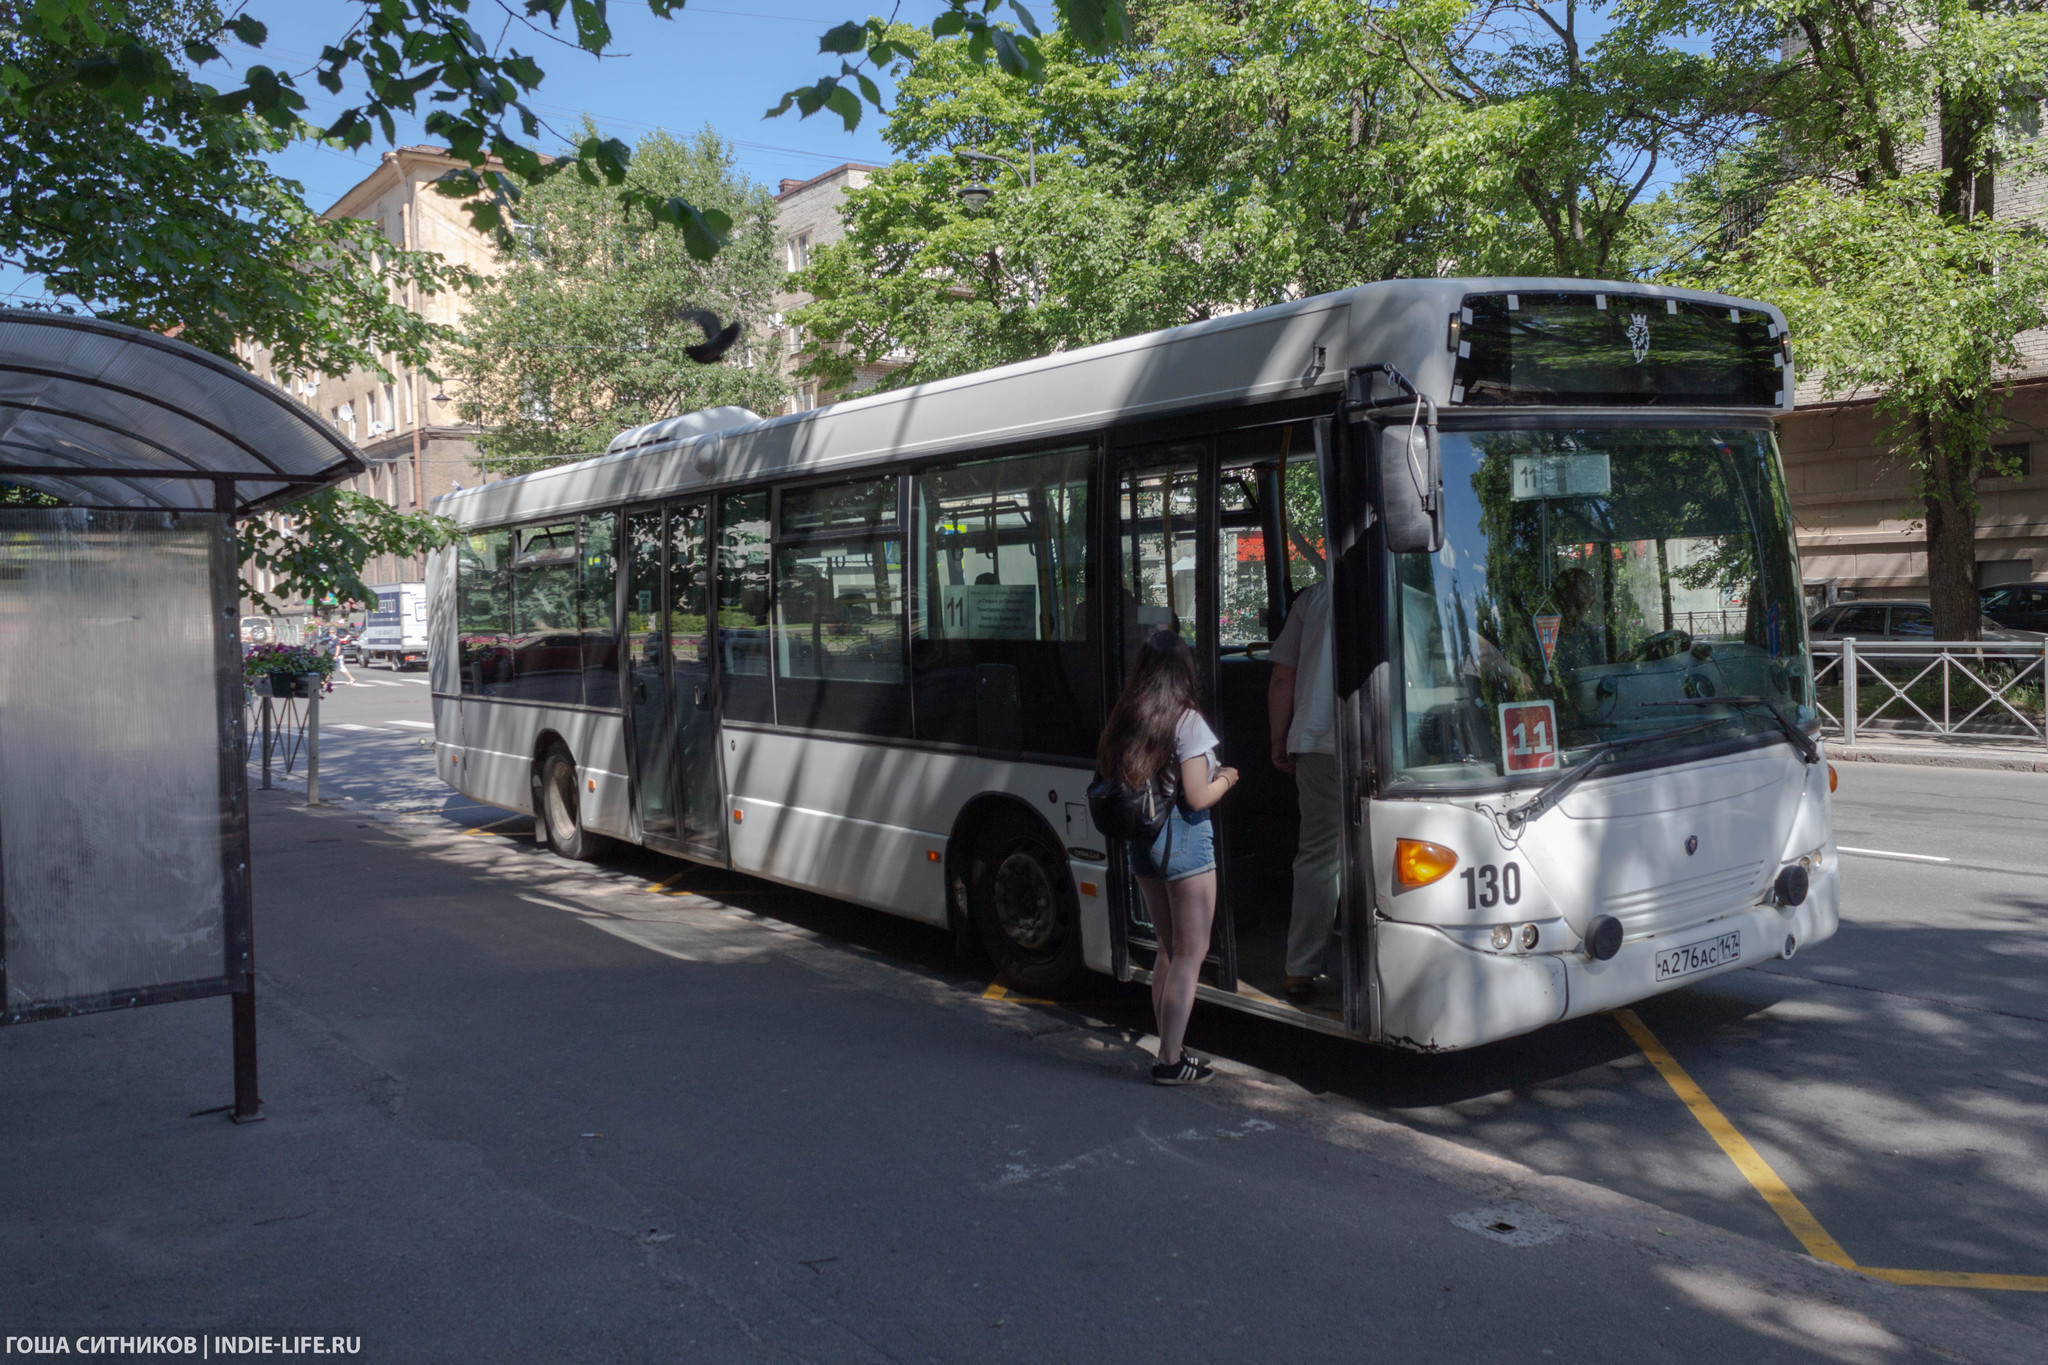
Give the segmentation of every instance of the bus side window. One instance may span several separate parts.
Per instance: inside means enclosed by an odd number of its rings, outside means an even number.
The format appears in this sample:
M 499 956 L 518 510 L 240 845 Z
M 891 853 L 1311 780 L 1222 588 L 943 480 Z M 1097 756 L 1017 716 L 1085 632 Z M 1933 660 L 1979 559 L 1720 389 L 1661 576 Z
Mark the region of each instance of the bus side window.
M 529 700 L 578 703 L 582 701 L 580 647 L 577 619 L 578 572 L 577 523 L 572 521 L 517 528 L 513 576 L 513 627 L 511 677 L 498 694 Z
M 511 676 L 511 530 L 502 528 L 469 534 L 457 543 L 457 628 L 462 692 L 467 695 L 494 695 Z
M 924 471 L 914 479 L 911 651 L 917 738 L 996 751 L 1088 756 L 1099 732 L 1097 658 L 1090 641 L 1087 563 L 1089 448 L 1070 448 Z
M 910 737 L 911 715 L 904 654 L 903 542 L 897 518 L 898 476 L 781 491 L 775 551 L 775 594 L 772 636 L 778 722 L 784 726 L 886 737 Z
M 617 662 L 618 652 L 615 634 L 616 550 L 616 513 L 586 514 L 581 520 L 581 572 L 579 588 L 579 616 L 583 697 L 585 705 L 613 708 L 619 704 Z
M 726 495 L 720 502 L 717 584 L 718 647 L 721 653 L 723 715 L 729 719 L 765 722 L 774 721 L 774 699 L 768 665 L 768 632 L 770 603 L 768 549 L 768 492 L 757 491 Z

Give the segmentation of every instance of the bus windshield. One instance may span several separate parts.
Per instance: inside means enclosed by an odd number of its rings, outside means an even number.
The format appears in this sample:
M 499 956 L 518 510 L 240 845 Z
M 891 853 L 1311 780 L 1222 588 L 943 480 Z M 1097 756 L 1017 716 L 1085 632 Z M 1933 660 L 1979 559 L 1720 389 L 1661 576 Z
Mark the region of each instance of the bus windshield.
M 1780 730 L 1767 705 L 1712 703 L 1711 698 L 1762 698 L 1804 729 L 1815 717 L 1792 526 L 1774 441 L 1765 429 L 1523 428 L 1442 433 L 1446 538 L 1441 552 L 1395 557 L 1398 684 L 1394 690 L 1393 741 L 1396 780 L 1436 785 L 1551 776 L 1597 745 L 1672 729 L 1685 732 L 1629 750 L 1629 759 L 1675 761 L 1706 746 Z

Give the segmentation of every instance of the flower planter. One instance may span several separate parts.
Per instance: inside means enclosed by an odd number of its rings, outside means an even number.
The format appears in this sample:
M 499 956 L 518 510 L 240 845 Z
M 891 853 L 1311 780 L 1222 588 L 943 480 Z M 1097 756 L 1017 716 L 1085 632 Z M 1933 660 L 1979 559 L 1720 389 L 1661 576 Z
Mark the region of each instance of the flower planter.
M 263 675 L 261 681 L 267 683 L 270 696 L 280 699 L 311 697 L 322 682 L 322 674 L 310 673 L 272 673 Z

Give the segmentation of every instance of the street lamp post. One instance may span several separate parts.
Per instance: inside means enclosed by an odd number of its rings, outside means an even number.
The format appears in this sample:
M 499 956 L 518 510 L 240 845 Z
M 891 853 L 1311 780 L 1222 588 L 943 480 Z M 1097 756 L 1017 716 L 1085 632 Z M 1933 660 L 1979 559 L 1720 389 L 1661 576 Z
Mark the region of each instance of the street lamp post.
M 1023 181 L 1028 196 L 1035 188 L 1035 137 L 1027 133 L 1026 164 L 1021 167 L 1011 160 L 1000 156 L 964 148 L 956 148 L 954 154 L 960 160 L 987 162 L 1008 168 Z M 993 186 L 976 181 L 962 187 L 956 194 L 970 212 L 978 211 L 988 203 L 994 194 Z M 1038 302 L 1038 288 L 1036 279 L 1026 279 L 1027 297 L 1033 306 Z
M 1019 176 L 1028 192 L 1035 189 L 1035 137 L 1027 135 L 1027 164 L 1021 167 L 1004 157 L 964 148 L 955 149 L 955 156 L 961 160 L 986 162 L 1007 167 Z M 993 187 L 978 183 L 972 183 L 958 191 L 959 198 L 971 210 L 984 206 L 993 196 Z

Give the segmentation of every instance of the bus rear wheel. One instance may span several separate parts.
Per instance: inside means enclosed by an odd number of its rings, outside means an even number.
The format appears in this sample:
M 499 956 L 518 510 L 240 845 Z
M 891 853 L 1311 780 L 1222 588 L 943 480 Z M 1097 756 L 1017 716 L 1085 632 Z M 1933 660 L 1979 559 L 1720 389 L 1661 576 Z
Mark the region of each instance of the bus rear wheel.
M 1021 993 L 1054 998 L 1075 994 L 1083 987 L 1088 974 L 1083 958 L 1078 904 L 1063 853 L 1035 822 L 1015 813 L 998 815 L 978 837 L 967 880 L 971 915 L 985 949 L 1002 978 Z
M 584 828 L 580 821 L 579 779 L 573 759 L 567 750 L 558 746 L 549 751 L 538 773 L 537 807 L 548 846 L 558 855 L 572 860 L 591 861 L 601 856 L 608 841 Z

